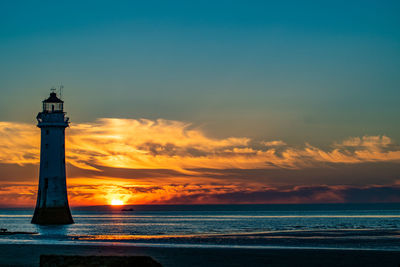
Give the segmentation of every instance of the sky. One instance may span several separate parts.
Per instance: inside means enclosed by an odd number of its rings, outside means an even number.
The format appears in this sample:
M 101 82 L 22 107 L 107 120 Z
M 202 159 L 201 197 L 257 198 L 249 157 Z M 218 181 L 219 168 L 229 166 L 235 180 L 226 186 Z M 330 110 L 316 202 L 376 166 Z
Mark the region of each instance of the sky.
M 35 118 L 52 87 L 64 84 L 63 99 L 71 124 L 66 133 L 67 176 L 70 203 L 74 206 L 108 204 L 114 197 L 131 204 L 282 203 L 400 202 L 400 126 L 398 122 L 400 111 L 400 3 L 395 1 L 110 1 L 0 1 L 0 206 L 17 206 L 32 207 L 35 203 L 38 177 L 40 137 Z

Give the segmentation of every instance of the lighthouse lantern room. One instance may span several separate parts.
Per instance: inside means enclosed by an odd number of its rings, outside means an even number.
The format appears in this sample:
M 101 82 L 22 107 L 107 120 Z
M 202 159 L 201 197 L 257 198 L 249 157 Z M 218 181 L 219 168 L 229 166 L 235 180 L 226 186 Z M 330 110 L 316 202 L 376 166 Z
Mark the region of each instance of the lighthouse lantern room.
M 47 113 L 58 112 L 63 112 L 63 101 L 56 96 L 58 95 L 54 92 L 52 92 L 49 98 L 43 101 L 43 112 Z

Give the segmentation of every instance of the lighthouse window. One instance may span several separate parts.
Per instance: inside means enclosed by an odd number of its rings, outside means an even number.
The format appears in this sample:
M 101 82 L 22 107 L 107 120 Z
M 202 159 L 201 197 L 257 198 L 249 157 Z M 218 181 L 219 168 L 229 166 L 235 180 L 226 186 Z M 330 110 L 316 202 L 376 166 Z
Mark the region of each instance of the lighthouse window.
M 46 130 L 46 135 L 49 135 L 49 130 Z

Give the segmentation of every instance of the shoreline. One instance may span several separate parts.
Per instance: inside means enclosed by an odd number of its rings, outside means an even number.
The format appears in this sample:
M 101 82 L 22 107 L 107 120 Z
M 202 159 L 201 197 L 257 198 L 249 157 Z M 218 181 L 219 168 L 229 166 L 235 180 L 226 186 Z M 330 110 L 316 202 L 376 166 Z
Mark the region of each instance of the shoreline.
M 100 245 L 94 244 L 90 245 L 82 244 L 78 246 L 71 244 L 67 245 L 57 244 L 48 245 L 40 244 L 0 244 L 0 265 L 15 266 L 38 266 L 40 255 L 48 255 L 53 254 L 57 255 L 108 256 L 149 256 L 166 267 L 173 266 L 243 266 L 247 265 L 256 266 L 346 266 L 398 266 L 400 263 L 400 251 L 362 250 L 345 250 L 341 249 L 277 248 L 254 249 L 240 248 L 194 248 L 182 247 L 178 248 L 164 247 L 130 246 L 123 246 L 111 243 L 108 245 Z

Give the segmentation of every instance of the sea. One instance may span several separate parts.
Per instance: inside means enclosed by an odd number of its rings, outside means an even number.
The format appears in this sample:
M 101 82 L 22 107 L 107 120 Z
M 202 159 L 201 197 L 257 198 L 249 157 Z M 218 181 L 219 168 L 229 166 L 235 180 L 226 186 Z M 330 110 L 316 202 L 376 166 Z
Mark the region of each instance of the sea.
M 321 204 L 287 205 L 153 205 L 131 206 L 105 206 L 72 208 L 72 213 L 75 223 L 70 225 L 35 225 L 30 223 L 34 209 L 0 209 L 0 227 L 8 232 L 21 232 L 17 234 L 0 234 L 0 243 L 11 244 L 47 244 L 140 246 L 147 247 L 183 247 L 264 249 L 269 248 L 303 248 L 400 251 L 400 203 L 378 203 L 374 204 Z

